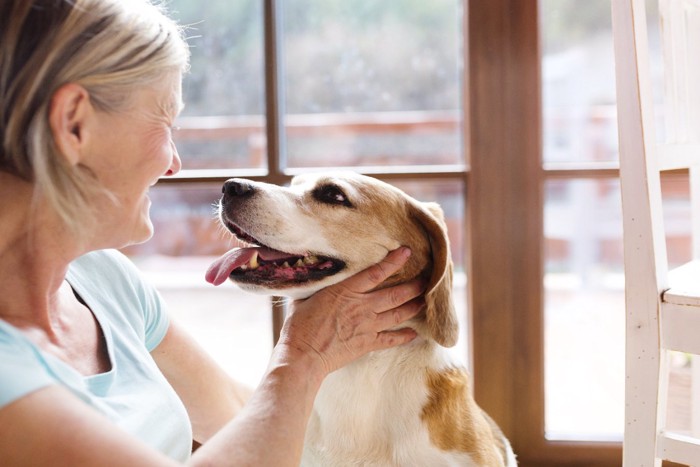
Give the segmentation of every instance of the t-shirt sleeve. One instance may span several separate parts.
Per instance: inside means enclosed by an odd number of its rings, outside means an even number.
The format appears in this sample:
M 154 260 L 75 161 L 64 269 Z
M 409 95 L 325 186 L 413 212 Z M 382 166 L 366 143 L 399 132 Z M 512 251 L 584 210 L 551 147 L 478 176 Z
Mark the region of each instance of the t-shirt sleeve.
M 141 284 L 144 319 L 145 345 L 150 352 L 161 342 L 167 332 L 170 322 L 168 312 L 167 314 L 165 303 L 158 291 L 150 284 L 143 279 L 139 274 Z
M 0 326 L 0 408 L 36 390 L 55 383 L 54 379 L 48 374 L 46 370 L 40 363 L 32 348 L 9 330 L 4 322 Z

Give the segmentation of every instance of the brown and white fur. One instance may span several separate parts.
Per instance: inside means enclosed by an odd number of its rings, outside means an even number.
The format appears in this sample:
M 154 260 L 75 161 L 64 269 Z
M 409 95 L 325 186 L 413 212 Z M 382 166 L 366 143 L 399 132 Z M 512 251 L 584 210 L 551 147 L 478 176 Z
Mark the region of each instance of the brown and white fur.
M 267 263 L 257 257 L 229 277 L 242 288 L 253 292 L 301 298 L 349 276 L 381 260 L 391 250 L 403 245 L 411 247 L 412 255 L 403 269 L 386 281 L 382 287 L 420 277 L 427 281 L 425 313 L 407 323 L 419 335 L 411 344 L 372 353 L 329 375 L 321 386 L 307 430 L 302 466 L 516 466 L 515 457 L 509 443 L 497 426 L 472 398 L 467 370 L 453 361 L 445 347 L 456 345 L 458 326 L 452 298 L 452 264 L 446 228 L 441 208 L 437 204 L 419 202 L 389 184 L 350 172 L 297 175 L 288 188 L 240 179 L 229 180 L 224 186 L 220 209 L 221 222 L 244 241 L 301 257 L 302 262 L 285 265 Z M 326 261 L 325 268 L 312 274 L 305 270 L 304 258 L 313 258 L 309 263 Z M 266 276 L 262 272 L 265 267 L 281 269 Z

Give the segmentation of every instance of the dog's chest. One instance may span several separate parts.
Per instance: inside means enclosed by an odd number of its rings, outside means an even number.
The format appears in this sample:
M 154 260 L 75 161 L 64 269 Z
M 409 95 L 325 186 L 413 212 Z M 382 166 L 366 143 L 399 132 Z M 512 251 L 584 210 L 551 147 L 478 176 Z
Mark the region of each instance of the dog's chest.
M 344 465 L 381 466 L 415 466 L 419 465 L 446 466 L 454 465 L 467 466 L 473 465 L 467 454 L 442 451 L 431 443 L 428 429 L 422 419 L 422 411 L 428 401 L 429 394 L 425 381 L 425 367 L 403 359 L 395 360 L 390 353 L 384 353 L 380 359 L 375 355 L 367 357 L 330 375 L 324 382 L 314 404 L 314 411 L 308 427 L 302 466 L 339 466 Z

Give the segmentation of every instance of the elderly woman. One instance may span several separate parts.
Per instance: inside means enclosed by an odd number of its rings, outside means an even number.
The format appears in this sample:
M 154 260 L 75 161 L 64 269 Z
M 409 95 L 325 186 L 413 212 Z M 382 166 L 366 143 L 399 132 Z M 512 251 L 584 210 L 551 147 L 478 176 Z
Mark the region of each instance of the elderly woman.
M 244 404 L 243 391 L 168 317 L 158 295 L 125 257 L 113 250 L 151 237 L 148 190 L 163 175 L 172 175 L 180 170 L 180 160 L 171 137 L 171 126 L 181 107 L 181 76 L 188 66 L 188 49 L 177 26 L 146 0 L 2 0 L 0 7 L 0 303 L 0 457 L 2 465 L 147 465 L 298 465 L 306 424 L 317 389 L 326 375 L 369 351 L 406 343 L 414 337 L 413 330 L 386 331 L 419 312 L 421 284 L 415 283 L 380 291 L 369 292 L 404 264 L 409 253 L 403 248 L 390 253 L 382 263 L 306 300 L 294 303 L 262 383 Z M 191 439 L 204 445 L 190 456 Z M 340 329 L 352 329 L 344 338 L 336 333 Z

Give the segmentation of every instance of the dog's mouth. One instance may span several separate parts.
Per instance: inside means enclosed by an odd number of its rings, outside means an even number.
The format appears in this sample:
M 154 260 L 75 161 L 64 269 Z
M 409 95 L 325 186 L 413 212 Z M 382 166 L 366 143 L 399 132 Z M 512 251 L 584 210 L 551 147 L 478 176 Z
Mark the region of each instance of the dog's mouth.
M 220 285 L 229 278 L 236 282 L 260 285 L 271 288 L 281 288 L 294 286 L 307 282 L 316 281 L 335 274 L 345 268 L 345 263 L 338 259 L 311 253 L 302 254 L 288 253 L 268 247 L 233 223 L 225 222 L 226 227 L 240 240 L 251 245 L 250 247 L 236 248 L 229 251 L 212 263 L 206 273 L 206 280 L 215 285 Z

